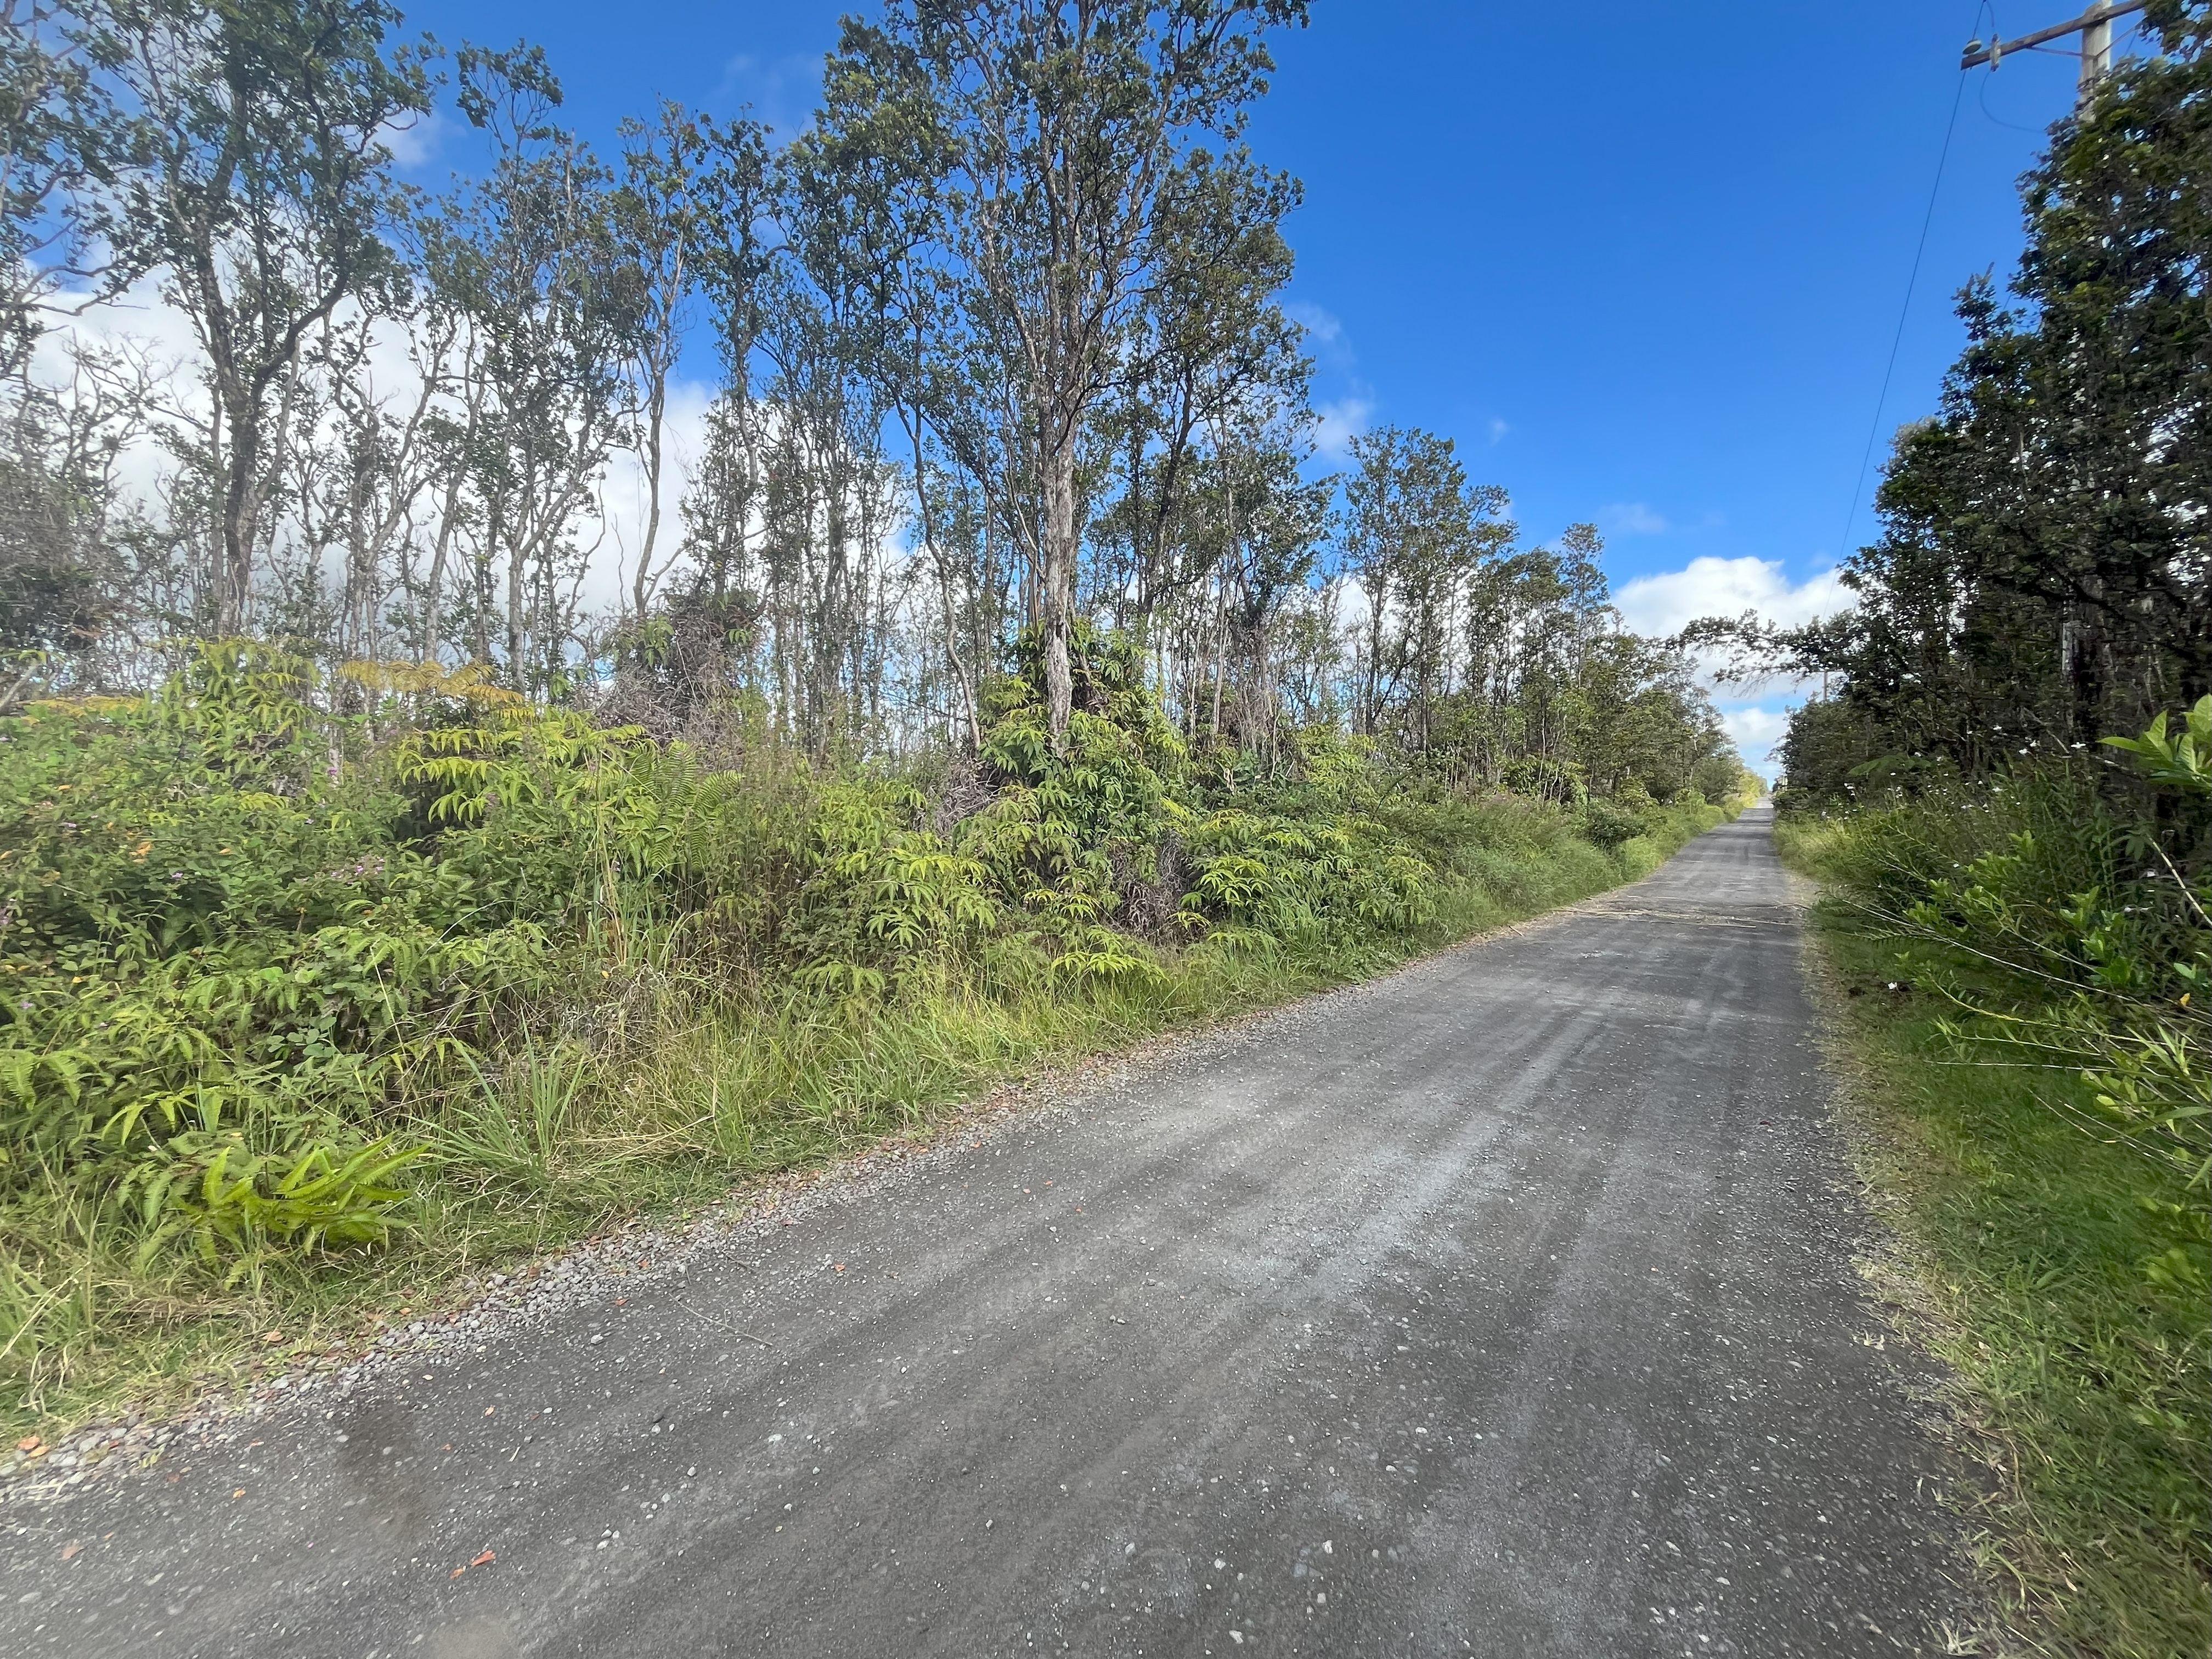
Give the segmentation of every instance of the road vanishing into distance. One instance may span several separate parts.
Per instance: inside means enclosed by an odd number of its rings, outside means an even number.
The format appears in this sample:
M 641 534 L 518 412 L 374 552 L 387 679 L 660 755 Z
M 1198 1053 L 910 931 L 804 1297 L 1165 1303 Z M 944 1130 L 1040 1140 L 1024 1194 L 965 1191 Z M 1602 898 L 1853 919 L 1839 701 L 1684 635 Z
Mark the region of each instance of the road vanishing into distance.
M 606 1253 L 550 1303 L 441 1329 L 441 1340 L 54 1503 L 19 1498 L 0 1509 L 0 1654 L 439 1658 L 1085 1655 L 1860 1656 L 1942 1650 L 1942 1625 L 1967 1618 L 1926 1407 L 1927 1363 L 1887 1334 L 1853 1263 L 1865 1244 L 1821 1075 L 1790 888 L 1761 810 L 1704 836 L 1644 882 L 1371 981 L 1159 1050 L 878 1176 L 848 1179 L 620 1273 Z

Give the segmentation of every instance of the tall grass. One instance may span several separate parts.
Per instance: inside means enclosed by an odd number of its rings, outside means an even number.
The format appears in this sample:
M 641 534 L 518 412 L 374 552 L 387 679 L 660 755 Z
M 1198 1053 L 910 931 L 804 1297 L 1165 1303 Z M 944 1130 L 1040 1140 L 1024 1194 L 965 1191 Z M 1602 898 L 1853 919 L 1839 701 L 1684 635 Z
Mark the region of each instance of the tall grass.
M 2080 1090 L 2077 1080 L 2027 1066 L 1963 1061 L 1939 1026 L 1945 1004 L 1924 993 L 1889 991 L 1899 974 L 1893 942 L 1869 935 L 1851 911 L 1828 908 L 1820 933 L 1855 1068 L 1858 1157 L 1899 1247 L 1878 1282 L 1905 1305 L 1909 1325 L 1955 1378 L 1950 1414 L 1971 1480 L 1972 1540 L 2008 1636 L 1998 1650 L 2154 1659 L 2212 1650 L 2212 1330 L 2208 1330 L 2205 1237 L 2179 1203 L 2182 1184 L 2121 1146 L 2088 1137 L 2050 1108 L 2054 1092 Z
M 0 1392 L 11 1427 L 55 1427 L 131 1397 L 171 1399 L 459 1295 L 472 1278 L 632 1216 L 698 1206 L 751 1181 L 934 1126 L 967 1099 L 1029 1069 L 1225 1017 L 1358 975 L 1629 878 L 1724 814 L 1697 799 L 1637 810 L 1641 835 L 1607 850 L 1574 810 L 1443 788 L 1329 733 L 1304 734 L 1292 772 L 1200 787 L 1128 665 L 1097 654 L 1066 759 L 1042 749 L 1033 694 L 1006 685 L 977 778 L 815 772 L 774 747 L 743 748 L 725 765 L 455 685 L 416 687 L 422 705 L 380 713 L 377 735 L 312 708 L 302 670 L 258 648 L 216 647 L 179 682 L 143 703 L 45 708 L 0 732 L 14 816 L 0 811 L 0 965 L 13 999 L 0 1028 Z
M 1825 883 L 1819 933 L 1857 1075 L 1861 1157 L 1898 1239 L 1887 1281 L 1954 1379 L 1953 1415 L 1965 1454 L 1981 1468 L 1973 1536 L 2009 1650 L 2148 1659 L 2212 1650 L 2212 1245 L 2193 1121 L 2184 1118 L 2203 1011 L 2193 992 L 2206 941 L 2184 878 L 2203 880 L 2184 811 L 2131 819 L 2080 768 L 2022 772 L 1997 784 L 1830 817 L 1785 814 L 1777 830 L 1785 857 Z M 2181 1060 L 2181 1074 L 2150 1077 L 2125 1099 L 2134 1043 L 2155 1038 Z M 2170 1102 L 2166 1118 L 2143 1107 L 2152 1095 Z

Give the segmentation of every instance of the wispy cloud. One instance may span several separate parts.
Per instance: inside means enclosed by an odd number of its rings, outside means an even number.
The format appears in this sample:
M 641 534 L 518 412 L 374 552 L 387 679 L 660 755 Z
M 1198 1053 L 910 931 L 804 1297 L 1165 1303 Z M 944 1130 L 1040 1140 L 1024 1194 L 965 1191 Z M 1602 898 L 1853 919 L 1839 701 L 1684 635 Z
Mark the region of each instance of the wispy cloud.
M 1293 301 L 1285 303 L 1282 307 L 1284 313 L 1304 328 L 1312 340 L 1323 346 L 1335 347 L 1343 342 L 1344 330 L 1340 319 L 1322 307 L 1310 302 Z
M 1486 429 L 1489 443 L 1493 447 L 1499 443 L 1511 430 L 1510 424 L 1503 418 L 1492 416 L 1488 422 Z
M 1617 536 L 1666 534 L 1670 526 L 1667 519 L 1642 501 L 1608 504 L 1598 510 L 1597 521 L 1604 531 Z
M 1335 460 L 1347 458 L 1351 441 L 1366 430 L 1375 406 L 1369 398 L 1353 395 L 1316 406 L 1316 422 L 1314 432 L 1316 450 Z
M 411 170 L 423 167 L 435 158 L 443 141 L 445 123 L 439 112 L 435 110 L 411 115 L 403 122 L 387 123 L 376 135 L 391 151 L 394 161 L 400 168 Z
M 748 105 L 754 118 L 767 125 L 778 142 L 787 142 L 807 126 L 819 101 L 825 59 L 822 54 L 797 53 L 769 58 L 742 52 L 726 60 L 715 101 L 723 106 L 739 102 Z

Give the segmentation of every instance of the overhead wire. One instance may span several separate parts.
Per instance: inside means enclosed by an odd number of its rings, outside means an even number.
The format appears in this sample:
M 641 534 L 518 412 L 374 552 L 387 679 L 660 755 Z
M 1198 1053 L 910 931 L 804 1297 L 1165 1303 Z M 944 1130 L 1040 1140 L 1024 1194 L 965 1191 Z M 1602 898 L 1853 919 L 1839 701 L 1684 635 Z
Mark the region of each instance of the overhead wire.
M 1839 556 L 1849 556 L 1850 535 L 1874 449 L 1880 434 L 1881 417 L 1892 381 L 1946 167 L 1966 84 L 1966 75 L 1962 71 L 1958 77 L 1936 167 L 1890 350 L 1841 539 Z
M 1979 77 L 1979 88 L 1978 92 L 1978 101 L 1983 116 L 1993 125 L 2009 131 L 2033 136 L 2041 136 L 2046 129 L 2024 125 L 1996 116 L 1987 103 L 1987 92 L 1993 77 Z

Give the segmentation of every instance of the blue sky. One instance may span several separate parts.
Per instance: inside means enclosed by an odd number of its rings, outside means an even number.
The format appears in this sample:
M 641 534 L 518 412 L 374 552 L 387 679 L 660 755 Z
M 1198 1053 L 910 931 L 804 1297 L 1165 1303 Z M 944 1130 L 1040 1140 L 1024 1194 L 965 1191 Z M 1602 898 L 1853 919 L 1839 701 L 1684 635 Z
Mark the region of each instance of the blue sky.
M 1785 617 L 1826 607 L 1834 590 L 1821 574 L 1870 529 L 1871 469 L 1851 519 L 1854 492 L 1970 35 L 2016 34 L 2057 20 L 2075 1 L 1856 0 L 1854 4 L 1696 7 L 1590 2 L 1576 10 L 1405 0 L 1316 0 L 1311 27 L 1278 40 L 1279 76 L 1250 132 L 1260 156 L 1304 179 L 1307 201 L 1289 228 L 1299 268 L 1291 298 L 1316 331 L 1320 396 L 1337 434 L 1379 422 L 1427 427 L 1456 438 L 1474 477 L 1506 485 L 1530 538 L 1589 519 L 1607 533 L 1609 569 L 1632 621 L 1663 629 L 1703 610 L 1759 604 Z M 409 15 L 447 42 L 538 40 L 566 82 L 568 118 L 597 141 L 662 94 L 726 115 L 742 104 L 786 129 L 804 123 L 842 6 L 808 0 L 677 0 L 617 10 L 568 1 L 439 0 Z M 1874 459 L 1895 424 L 1926 412 L 1960 340 L 1949 296 L 1973 272 L 2009 269 L 2021 243 L 2015 181 L 2073 94 L 2070 57 L 2027 53 L 1967 76 Z M 1788 697 L 1778 690 L 1729 705 L 1748 759 L 1760 760 Z

